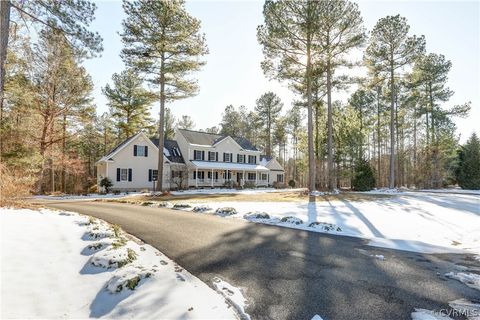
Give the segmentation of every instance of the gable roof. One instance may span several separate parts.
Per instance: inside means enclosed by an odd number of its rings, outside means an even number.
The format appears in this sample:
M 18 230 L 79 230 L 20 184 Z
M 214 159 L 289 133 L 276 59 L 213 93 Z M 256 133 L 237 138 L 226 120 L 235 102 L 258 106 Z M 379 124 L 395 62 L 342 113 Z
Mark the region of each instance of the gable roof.
M 203 132 L 184 129 L 178 129 L 189 143 L 192 144 L 197 145 L 212 146 L 223 140 L 227 138 L 228 136 L 217 134 Z M 258 151 L 256 147 L 248 140 L 245 138 L 240 137 L 236 137 L 230 136 L 242 149 L 253 151 Z
M 262 155 L 260 155 L 260 162 L 266 164 L 272 160 L 273 158 L 272 156 Z
M 140 131 L 140 132 L 126 139 L 119 144 L 110 151 L 97 162 L 113 160 L 111 158 L 119 151 L 140 135 L 143 135 L 146 139 L 148 141 L 158 150 L 159 140 L 158 138 L 148 138 L 144 132 Z M 180 150 L 176 141 L 172 140 L 167 140 L 167 138 L 164 142 L 164 154 L 167 159 L 171 162 L 180 163 L 184 163 L 184 160 Z

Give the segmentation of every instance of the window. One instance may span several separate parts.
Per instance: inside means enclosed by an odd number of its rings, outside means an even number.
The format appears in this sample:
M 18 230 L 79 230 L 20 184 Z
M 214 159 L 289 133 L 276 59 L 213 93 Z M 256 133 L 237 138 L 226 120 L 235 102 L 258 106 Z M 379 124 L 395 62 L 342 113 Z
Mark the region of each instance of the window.
M 284 178 L 283 174 L 277 174 L 277 181 L 279 182 L 283 182 Z
M 227 177 L 227 172 L 226 169 L 223 173 L 223 178 L 229 180 L 231 180 L 232 172 L 230 171 L 228 171 L 228 175 Z
M 232 162 L 232 153 L 224 153 L 223 156 L 223 161 L 226 162 Z
M 197 179 L 197 177 L 199 180 L 203 180 L 204 178 L 204 171 L 198 171 L 198 177 L 197 176 L 197 171 L 194 171 L 193 174 L 193 179 Z
M 208 154 L 208 161 L 218 161 L 218 153 L 216 152 L 209 151 Z
M 248 180 L 249 180 L 251 181 L 256 180 L 256 174 L 254 173 L 248 173 Z
M 204 160 L 204 151 L 198 150 L 194 150 L 194 160 Z
M 218 180 L 218 172 L 213 172 L 213 178 L 214 180 Z M 212 172 L 210 171 L 209 170 L 207 175 L 208 179 L 212 179 Z
M 127 181 L 128 179 L 128 169 L 126 169 L 122 168 L 120 171 L 120 181 Z
M 148 147 L 146 146 L 134 145 L 134 156 L 143 157 L 147 157 L 148 155 Z
M 132 181 L 132 169 L 130 168 L 117 168 L 117 174 L 116 181 L 120 182 L 121 181 Z
M 158 170 L 152 170 L 152 180 L 157 181 L 158 179 Z
M 266 181 L 268 179 L 268 175 L 267 174 L 263 174 L 262 172 L 261 179 L 261 180 Z
M 240 163 L 245 163 L 245 155 L 237 154 L 237 162 Z
M 256 164 L 256 156 L 249 155 L 248 158 L 248 163 L 251 164 Z

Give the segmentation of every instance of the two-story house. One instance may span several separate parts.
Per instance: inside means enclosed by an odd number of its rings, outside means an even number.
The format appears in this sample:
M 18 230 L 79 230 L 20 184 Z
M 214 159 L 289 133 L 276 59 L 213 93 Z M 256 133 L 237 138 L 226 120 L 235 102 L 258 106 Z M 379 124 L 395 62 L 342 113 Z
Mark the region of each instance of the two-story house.
M 191 187 L 214 187 L 223 186 L 231 182 L 240 186 L 247 184 L 257 186 L 266 186 L 270 185 L 274 182 L 269 179 L 269 169 L 263 165 L 260 164 L 261 152 L 245 138 L 234 137 L 189 130 L 180 129 L 176 131 L 176 140 L 181 151 L 184 156 L 188 171 L 188 185 Z
M 175 140 L 165 140 L 163 178 L 163 189 L 202 188 L 208 188 L 228 186 L 271 186 L 277 183 L 283 183 L 284 177 L 284 170 L 274 158 L 265 158 L 257 148 L 245 138 L 234 137 L 189 130 L 178 129 L 175 134 Z M 152 189 L 157 178 L 158 146 L 158 139 L 149 139 L 144 133 L 140 132 L 120 144 L 97 162 L 97 179 L 99 184 L 102 178 L 107 177 L 113 182 L 112 190 L 133 191 Z

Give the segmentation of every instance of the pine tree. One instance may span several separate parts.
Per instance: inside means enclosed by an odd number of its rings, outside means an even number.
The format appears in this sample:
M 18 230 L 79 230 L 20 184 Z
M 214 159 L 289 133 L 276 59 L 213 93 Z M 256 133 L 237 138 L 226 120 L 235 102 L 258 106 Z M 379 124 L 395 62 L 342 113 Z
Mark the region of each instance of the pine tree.
M 166 107 L 165 110 L 165 122 L 164 126 L 165 134 L 165 139 L 170 139 L 170 140 L 174 139 L 175 134 L 176 120 L 176 119 L 172 112 L 170 108 Z
M 375 179 L 373 170 L 369 163 L 365 159 L 360 159 L 355 167 L 355 174 L 352 183 L 353 190 L 358 191 L 367 191 L 372 190 L 375 186 Z
M 425 41 L 424 37 L 408 36 L 409 26 L 406 19 L 397 14 L 396 16 L 388 16 L 379 20 L 371 33 L 370 41 L 365 54 L 367 64 L 375 76 L 378 76 L 384 80 L 388 79 L 390 86 L 390 153 L 389 176 L 389 187 L 394 189 L 395 185 L 395 120 L 395 106 L 396 78 L 398 75 L 399 69 L 415 61 L 425 51 Z
M 265 140 L 265 152 L 267 156 L 272 156 L 272 141 L 273 129 L 277 121 L 283 106 L 283 104 L 280 99 L 275 93 L 271 92 L 267 92 L 262 95 L 256 102 L 255 110 L 258 115 L 258 120 L 262 128 Z
M 154 96 L 148 91 L 142 87 L 142 80 L 133 69 L 127 69 L 118 74 L 116 73 L 112 75 L 113 86 L 107 84 L 103 90 L 103 94 L 107 97 L 110 111 L 120 135 L 124 139 L 130 137 L 141 130 L 145 130 L 152 125 L 152 120 L 149 116 L 149 112 L 150 106 L 154 100 Z
M 319 21 L 318 17 L 320 1 L 311 1 L 267 0 L 263 6 L 264 24 L 257 28 L 257 39 L 263 48 L 264 58 L 262 65 L 265 74 L 275 79 L 288 81 L 294 84 L 304 85 L 304 95 L 306 99 L 307 115 L 308 159 L 309 181 L 308 186 L 311 191 L 315 190 L 315 168 L 313 130 L 313 112 L 312 85 L 314 78 L 314 57 L 318 52 L 318 33 Z
M 480 140 L 474 132 L 467 142 L 461 149 L 459 153 L 458 158 L 459 164 L 456 173 L 459 186 L 463 189 L 480 190 Z
M 191 130 L 195 128 L 195 124 L 191 117 L 187 115 L 183 115 L 181 119 L 177 122 L 177 128 L 182 129 Z
M 328 165 L 327 169 L 329 190 L 335 189 L 335 177 L 333 165 L 334 156 L 333 151 L 333 121 L 332 98 L 333 78 L 335 70 L 339 67 L 352 65 L 351 61 L 346 60 L 348 53 L 353 49 L 360 46 L 365 41 L 365 32 L 363 26 L 363 21 L 357 4 L 343 0 L 337 0 L 333 1 L 319 1 L 319 29 L 320 63 L 324 67 L 326 78 L 327 110 L 327 143 Z
M 163 190 L 163 164 L 164 160 L 163 149 L 164 145 L 165 103 L 194 96 L 198 91 L 197 82 L 190 76 L 193 71 L 198 71 L 205 63 L 199 59 L 208 52 L 204 35 L 200 33 L 200 21 L 187 13 L 184 1 L 158 1 L 150 0 L 138 1 L 123 1 L 123 7 L 127 17 L 123 22 L 122 40 L 125 46 L 121 53 L 126 64 L 142 73 L 147 81 L 157 88 L 160 102 L 158 135 L 159 139 L 158 170 L 158 177 L 157 190 Z

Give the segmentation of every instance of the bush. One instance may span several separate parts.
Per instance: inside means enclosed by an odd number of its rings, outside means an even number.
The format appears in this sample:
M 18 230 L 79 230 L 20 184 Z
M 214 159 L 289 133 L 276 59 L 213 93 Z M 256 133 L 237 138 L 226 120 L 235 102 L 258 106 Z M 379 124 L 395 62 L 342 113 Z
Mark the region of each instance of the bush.
M 33 187 L 34 182 L 32 178 L 22 172 L 17 173 L 9 169 L 4 165 L 0 162 L 0 206 L 17 205 L 21 202 L 23 197 L 28 196 L 32 187 Z
M 296 184 L 294 180 L 289 180 L 288 185 L 292 188 L 294 188 Z
M 106 188 L 105 189 L 106 193 L 110 192 L 109 191 L 109 187 L 110 189 L 113 185 L 112 181 L 107 177 L 105 177 L 101 179 L 100 183 L 100 187 Z
M 474 132 L 467 142 L 461 149 L 458 155 L 458 167 L 456 171 L 457 180 L 460 187 L 463 189 L 480 190 L 480 141 Z
M 248 181 L 244 183 L 243 187 L 246 189 L 252 189 L 256 188 L 255 182 L 251 181 Z
M 273 183 L 273 187 L 276 189 L 285 189 L 286 187 L 285 183 L 276 181 Z
M 218 208 L 215 212 L 216 215 L 221 216 L 223 217 L 237 214 L 237 212 L 235 208 L 231 207 L 221 207 L 223 208 Z
M 354 176 L 352 183 L 353 190 L 358 191 L 367 191 L 372 190 L 375 186 L 375 178 L 373 170 L 368 161 L 362 159 L 356 164 Z

